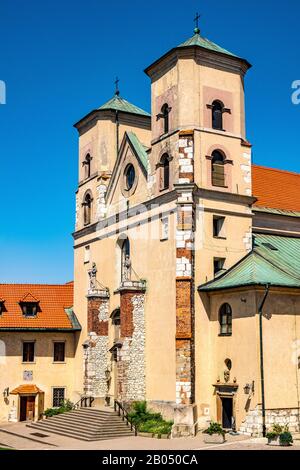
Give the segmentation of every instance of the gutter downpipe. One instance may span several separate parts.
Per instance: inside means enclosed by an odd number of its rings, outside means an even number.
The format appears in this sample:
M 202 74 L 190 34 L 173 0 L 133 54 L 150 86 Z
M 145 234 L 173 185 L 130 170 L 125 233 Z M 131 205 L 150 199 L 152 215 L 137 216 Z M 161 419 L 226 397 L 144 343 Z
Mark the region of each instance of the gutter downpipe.
M 259 324 L 260 346 L 260 366 L 261 388 L 262 410 L 262 427 L 263 437 L 267 436 L 266 435 L 266 419 L 265 398 L 264 375 L 264 369 L 263 346 L 263 327 L 262 323 L 263 315 L 263 308 L 266 300 L 269 293 L 270 285 L 266 283 L 265 287 L 265 291 L 263 299 L 258 309 L 259 317 Z

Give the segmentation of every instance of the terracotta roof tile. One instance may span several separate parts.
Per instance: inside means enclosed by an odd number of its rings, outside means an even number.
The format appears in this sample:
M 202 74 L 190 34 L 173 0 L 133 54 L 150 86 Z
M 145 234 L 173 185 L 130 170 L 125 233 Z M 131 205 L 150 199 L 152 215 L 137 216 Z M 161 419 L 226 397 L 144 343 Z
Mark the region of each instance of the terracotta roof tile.
M 21 284 L 0 284 L 0 298 L 5 301 L 5 310 L 0 316 L 0 330 L 3 328 L 42 328 L 55 329 L 59 328 L 68 329 L 73 329 L 72 323 L 65 309 L 72 307 L 73 303 L 73 283 L 69 283 L 62 285 Z M 24 317 L 21 310 L 19 303 L 21 299 L 28 298 L 28 293 L 32 297 L 39 300 L 39 310 L 36 317 Z
M 32 384 L 24 384 L 19 386 L 10 392 L 10 394 L 35 394 L 42 393 L 42 389 L 41 391 L 36 385 Z
M 300 211 L 300 174 L 282 170 L 253 165 L 252 168 L 252 188 L 253 196 L 258 199 L 254 205 L 256 206 L 295 211 Z

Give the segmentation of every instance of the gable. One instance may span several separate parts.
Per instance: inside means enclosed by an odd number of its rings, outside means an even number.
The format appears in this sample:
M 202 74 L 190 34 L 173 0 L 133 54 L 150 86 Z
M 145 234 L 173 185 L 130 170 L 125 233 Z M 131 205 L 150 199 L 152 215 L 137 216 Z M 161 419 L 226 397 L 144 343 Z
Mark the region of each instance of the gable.
M 148 158 L 146 148 L 139 140 L 137 136 L 132 132 L 125 132 L 114 168 L 112 174 L 107 191 L 106 200 L 108 207 L 113 206 L 121 202 L 125 198 L 135 202 L 142 202 L 147 199 L 147 176 Z M 135 178 L 134 183 L 131 189 L 126 189 L 125 172 L 129 165 L 134 166 Z

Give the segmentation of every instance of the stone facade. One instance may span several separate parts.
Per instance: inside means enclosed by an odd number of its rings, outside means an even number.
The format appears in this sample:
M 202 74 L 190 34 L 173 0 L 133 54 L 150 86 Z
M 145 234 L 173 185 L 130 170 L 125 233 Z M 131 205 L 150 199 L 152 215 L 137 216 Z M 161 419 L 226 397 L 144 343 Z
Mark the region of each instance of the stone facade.
M 287 426 L 291 432 L 300 432 L 300 408 L 284 408 L 282 409 L 274 409 L 266 410 L 266 427 L 267 431 L 272 428 L 275 423 L 282 426 Z M 251 436 L 258 437 L 262 436 L 262 423 L 263 423 L 261 407 L 257 405 L 256 409 L 249 411 L 245 420 L 240 427 L 240 432 L 247 435 Z
M 118 371 L 118 398 L 123 402 L 128 402 L 134 400 L 141 400 L 145 399 L 145 319 L 144 308 L 145 296 L 144 292 L 134 290 L 132 291 L 125 290 L 124 292 L 121 292 L 121 336 L 122 346 L 118 351 L 117 363 Z
M 176 403 L 186 405 L 192 402 L 193 396 L 193 385 L 194 381 L 192 364 L 193 360 L 193 302 L 192 304 L 193 290 L 194 258 L 194 203 L 193 192 L 194 170 L 193 132 L 189 131 L 184 131 L 179 134 L 179 175 L 177 189 L 177 219 L 176 242 Z
M 87 314 L 88 320 L 88 338 L 84 345 L 84 394 L 92 396 L 96 398 L 99 397 L 104 399 L 108 390 L 108 382 L 107 371 L 109 371 L 108 356 L 108 331 L 109 309 L 109 295 L 108 291 L 102 291 L 88 295 L 88 310 Z

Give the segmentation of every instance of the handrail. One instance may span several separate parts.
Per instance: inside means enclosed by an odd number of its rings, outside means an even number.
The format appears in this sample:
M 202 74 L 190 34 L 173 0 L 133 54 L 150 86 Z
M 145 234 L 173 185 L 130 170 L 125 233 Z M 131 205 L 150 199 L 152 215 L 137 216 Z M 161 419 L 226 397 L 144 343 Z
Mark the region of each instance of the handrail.
M 72 409 L 77 409 L 81 407 L 86 407 L 84 408 L 91 407 L 92 407 L 92 403 L 94 402 L 94 397 L 90 396 L 83 396 L 74 404 Z
M 115 400 L 114 401 L 114 411 L 117 412 L 118 410 L 118 415 L 121 416 L 123 421 L 125 420 L 127 425 L 130 426 L 131 430 L 134 430 L 135 436 L 137 436 L 138 431 L 136 426 L 133 423 L 127 412 L 123 406 L 119 401 Z

